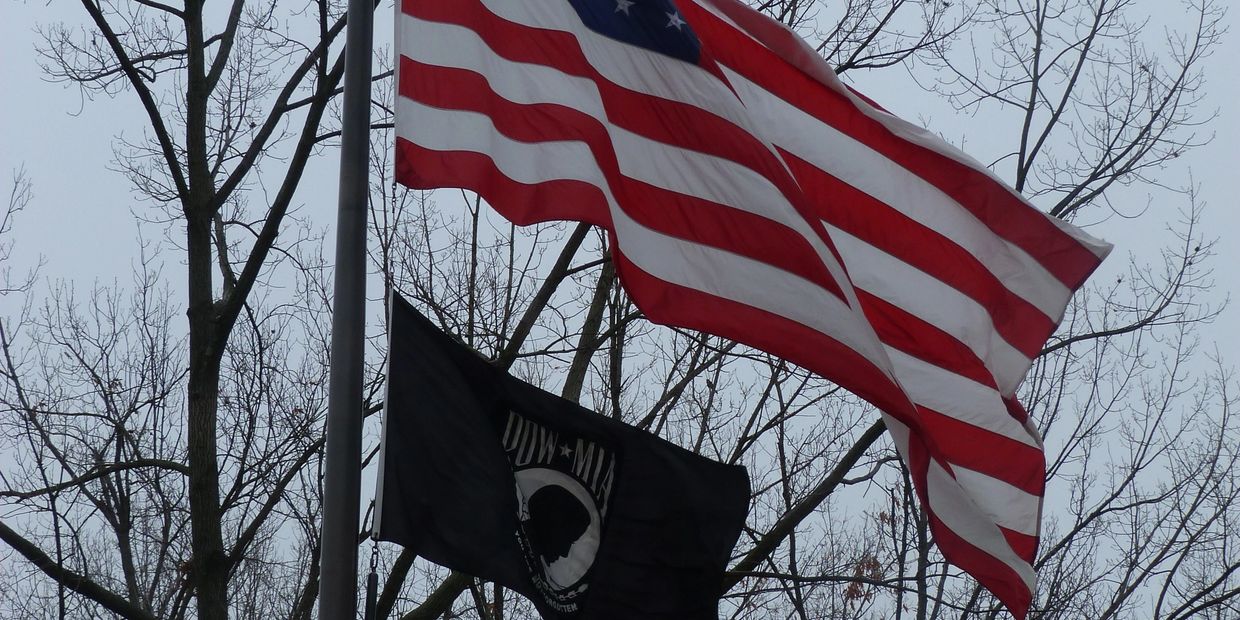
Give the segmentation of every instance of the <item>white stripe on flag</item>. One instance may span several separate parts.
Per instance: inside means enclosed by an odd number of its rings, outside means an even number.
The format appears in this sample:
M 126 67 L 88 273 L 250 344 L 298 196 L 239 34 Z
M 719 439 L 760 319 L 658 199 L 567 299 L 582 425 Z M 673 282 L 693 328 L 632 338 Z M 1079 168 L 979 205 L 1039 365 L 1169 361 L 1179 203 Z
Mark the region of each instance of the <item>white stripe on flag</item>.
M 860 239 L 824 222 L 852 277 L 854 285 L 904 310 L 949 334 L 964 344 L 984 361 L 1004 393 L 1012 393 L 1033 362 L 1009 343 L 995 329 L 992 317 L 985 307 L 956 289 Z
M 1037 576 L 1032 566 L 1016 555 L 1005 539 L 995 523 L 984 520 L 978 517 L 986 513 L 979 508 L 954 478 L 932 459 L 925 475 L 926 491 L 932 513 L 950 530 L 968 543 L 1012 569 L 1032 593 L 1036 589 Z M 896 446 L 907 463 L 909 451 L 910 429 L 890 416 L 884 415 L 884 420 Z M 1022 513 L 1002 516 L 1005 521 L 1019 521 L 1028 517 Z M 1035 511 L 1033 518 L 1038 518 Z
M 502 97 L 515 103 L 526 104 L 546 103 L 565 106 L 601 120 L 606 118 L 604 107 L 595 83 L 589 79 L 570 75 L 551 67 L 537 64 L 515 62 L 497 55 L 475 31 L 454 24 L 426 21 L 403 13 L 398 16 L 401 55 L 424 64 L 473 71 L 485 77 L 493 90 Z
M 997 525 L 1030 536 L 1038 536 L 1040 528 L 1038 518 L 1040 510 L 1040 498 L 994 477 L 954 464 L 951 468 L 955 478 L 982 511 L 991 516 Z
M 498 133 L 490 117 L 478 113 L 434 108 L 399 96 L 396 113 L 408 122 L 399 123 L 396 135 L 428 149 L 446 151 L 471 151 L 486 154 L 507 177 L 530 185 L 553 180 L 580 180 L 599 187 L 608 196 L 618 243 L 627 258 L 645 272 L 664 281 L 741 303 L 797 322 L 838 341 L 872 361 L 887 359 L 877 340 L 864 338 L 865 331 L 854 322 L 855 314 L 833 294 L 811 282 L 770 265 L 728 252 L 661 234 L 635 222 L 617 206 L 604 175 L 586 144 L 579 142 L 518 142 Z
M 933 364 L 928 363 L 890 347 L 888 353 L 902 384 L 916 403 L 954 419 L 1040 449 L 1023 425 L 1007 414 L 1000 395 L 996 390 Z
M 626 89 L 660 98 L 690 104 L 728 120 L 739 127 L 750 129 L 751 118 L 727 86 L 701 68 L 670 57 L 606 37 L 586 27 L 570 4 L 563 0 L 528 0 L 517 2 L 506 0 L 479 0 L 491 11 L 504 19 L 530 27 L 554 30 L 573 34 L 588 62 L 606 79 Z
M 611 138 L 621 173 L 628 177 L 661 188 L 736 208 L 785 226 L 805 238 L 826 264 L 836 262 L 823 241 L 776 187 L 766 178 L 750 169 L 729 160 L 662 143 L 615 126 L 608 120 L 598 89 L 591 80 L 572 76 L 547 66 L 514 62 L 497 56 L 474 31 L 452 24 L 425 21 L 403 14 L 402 39 L 410 52 L 402 55 L 422 63 L 471 71 L 483 76 L 495 93 L 514 103 L 527 104 L 547 103 L 565 106 L 595 118 L 606 128 Z
M 724 71 L 768 140 L 827 173 L 862 191 L 952 241 L 988 266 L 990 270 L 1009 290 L 1036 307 L 1053 320 L 1058 320 L 1071 292 L 1039 263 L 1021 249 L 999 237 L 943 192 L 864 144 L 844 134 L 725 67 Z

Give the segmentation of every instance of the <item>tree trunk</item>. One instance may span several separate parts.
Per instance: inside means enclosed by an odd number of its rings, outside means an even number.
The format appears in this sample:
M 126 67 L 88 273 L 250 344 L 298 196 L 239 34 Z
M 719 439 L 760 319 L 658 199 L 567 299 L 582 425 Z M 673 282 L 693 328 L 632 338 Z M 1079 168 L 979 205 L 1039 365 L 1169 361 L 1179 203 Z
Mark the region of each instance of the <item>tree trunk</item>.
M 202 620 L 226 620 L 228 616 L 228 580 L 227 559 L 223 549 L 219 495 L 219 474 L 217 458 L 217 418 L 221 352 L 216 343 L 216 325 L 212 292 L 210 218 L 195 210 L 188 219 L 187 238 L 189 289 L 189 328 L 188 429 L 189 500 L 192 532 L 190 574 L 196 597 L 198 618 Z

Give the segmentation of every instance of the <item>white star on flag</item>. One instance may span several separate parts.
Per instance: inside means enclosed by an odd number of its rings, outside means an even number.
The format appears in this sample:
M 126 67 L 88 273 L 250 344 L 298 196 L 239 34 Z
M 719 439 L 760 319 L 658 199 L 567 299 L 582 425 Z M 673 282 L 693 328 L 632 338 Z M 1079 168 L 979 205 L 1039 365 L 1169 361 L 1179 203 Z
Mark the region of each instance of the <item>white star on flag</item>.
M 678 12 L 673 12 L 671 13 L 667 13 L 669 20 L 667 27 L 674 27 L 679 30 L 686 23 L 681 17 Z
M 634 4 L 634 0 L 616 0 L 617 5 L 614 12 L 621 12 L 625 14 L 625 15 L 629 15 L 629 11 L 630 7 Z

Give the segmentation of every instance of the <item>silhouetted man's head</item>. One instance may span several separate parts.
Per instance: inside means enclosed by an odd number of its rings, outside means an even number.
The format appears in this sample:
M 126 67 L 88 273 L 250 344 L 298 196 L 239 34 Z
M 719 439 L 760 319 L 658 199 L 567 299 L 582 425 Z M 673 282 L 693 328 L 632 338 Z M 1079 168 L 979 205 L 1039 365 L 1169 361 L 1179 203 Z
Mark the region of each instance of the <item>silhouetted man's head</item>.
M 529 499 L 528 506 L 530 518 L 524 525 L 535 551 L 540 554 L 548 566 L 560 558 L 567 556 L 572 545 L 589 527 L 591 520 L 589 511 L 571 492 L 559 486 L 547 485 L 536 491 Z

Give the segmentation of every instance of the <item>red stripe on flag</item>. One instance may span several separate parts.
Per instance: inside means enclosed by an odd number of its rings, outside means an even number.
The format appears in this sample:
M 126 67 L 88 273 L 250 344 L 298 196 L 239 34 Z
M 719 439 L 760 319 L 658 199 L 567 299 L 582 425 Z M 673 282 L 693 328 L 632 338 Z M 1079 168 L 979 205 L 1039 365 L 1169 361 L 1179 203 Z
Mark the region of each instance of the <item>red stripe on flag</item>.
M 1015 419 L 1023 424 L 1027 423 L 1029 419 L 1029 415 L 1021 403 L 1013 396 L 1004 397 L 1004 404 L 1008 414 Z
M 729 121 L 698 107 L 625 89 L 606 79 L 586 59 L 576 38 L 569 33 L 529 27 L 504 20 L 490 12 L 476 0 L 457 0 L 453 2 L 424 4 L 405 0 L 420 7 L 415 11 L 407 11 L 410 15 L 431 21 L 453 24 L 472 29 L 482 38 L 496 55 L 514 62 L 551 67 L 565 74 L 592 80 L 606 108 L 608 119 L 614 124 L 651 139 L 727 159 L 761 172 L 774 182 L 780 182 L 780 162 L 761 142 Z M 789 193 L 793 188 L 784 185 L 781 190 Z
M 873 390 L 856 390 L 858 395 L 893 411 L 907 411 L 908 404 L 890 397 L 900 392 L 883 373 L 870 362 L 839 342 L 801 324 L 753 307 L 662 281 L 642 271 L 618 253 L 612 253 L 625 288 L 652 321 L 707 331 L 728 338 L 743 339 L 821 374 L 829 373 L 843 383 L 874 386 Z M 504 216 L 522 225 L 558 219 L 578 219 L 577 214 L 541 208 L 545 205 L 560 204 L 570 211 L 584 207 L 597 218 L 606 201 L 597 187 L 578 181 L 551 181 L 531 185 L 513 181 L 496 168 L 493 161 L 483 154 L 468 152 L 440 152 L 428 150 L 398 138 L 397 147 L 401 163 L 397 169 L 397 181 L 412 187 L 427 188 L 428 179 L 435 179 L 439 186 L 460 187 L 476 191 Z M 609 219 L 583 220 L 604 227 L 610 227 Z
M 402 57 L 399 91 L 401 96 L 438 108 L 471 111 L 486 115 L 501 134 L 520 142 L 580 141 L 589 147 L 614 192 L 622 195 L 626 213 L 645 226 L 672 236 L 720 248 L 767 263 L 813 282 L 838 298 L 843 298 L 843 293 L 807 240 L 800 234 L 771 220 L 728 206 L 661 189 L 623 176 L 618 167 L 607 129 L 593 117 L 563 106 L 547 104 L 522 105 L 513 103 L 493 93 L 483 76 L 468 71 L 429 66 Z M 504 213 L 510 200 L 500 194 L 492 204 Z
M 612 225 L 605 197 L 598 187 L 581 181 L 560 180 L 531 184 L 517 183 L 502 174 L 487 155 L 468 151 L 432 151 L 398 137 L 396 141 L 397 164 L 395 173 L 397 182 L 415 189 L 431 189 L 445 187 L 462 188 L 477 192 L 508 219 L 520 226 L 559 220 L 576 220 L 607 228 Z
M 898 391 L 886 376 L 870 362 L 839 342 L 794 321 L 739 303 L 662 281 L 647 274 L 616 252 L 613 256 L 625 288 L 652 321 L 707 331 L 728 338 L 743 338 L 757 346 L 823 374 L 829 373 L 843 383 L 877 386 L 872 392 L 858 390 L 860 396 L 894 411 L 906 410 L 907 404 L 890 398 Z M 602 193 L 594 186 L 576 181 L 550 181 L 531 185 L 516 182 L 504 175 L 486 155 L 469 152 L 438 152 L 425 149 L 399 138 L 396 146 L 402 163 L 397 169 L 398 181 L 415 188 L 427 188 L 427 179 L 435 179 L 439 186 L 463 187 L 477 192 L 505 216 L 522 225 L 557 219 L 580 219 L 575 216 L 540 207 L 549 204 L 565 204 L 561 197 L 579 201 L 565 208 L 572 209 L 583 207 L 596 214 L 606 205 Z M 590 221 L 595 225 L 609 226 L 609 221 Z
M 997 330 L 1006 341 L 1030 358 L 1035 357 L 1056 326 L 1052 320 L 1031 304 L 1012 292 L 975 257 L 947 238 L 876 199 L 784 151 L 784 156 L 808 195 L 813 196 L 822 219 L 922 271 L 966 295 L 987 309 Z
M 788 360 L 821 375 L 833 377 L 837 383 L 854 386 L 850 391 L 885 410 L 900 413 L 903 419 L 908 419 L 908 404 L 897 397 L 899 390 L 877 367 L 848 347 L 833 339 L 792 320 L 749 306 L 663 281 L 638 268 L 622 254 L 622 247 L 620 252 L 612 252 L 623 284 L 650 320 L 659 323 L 703 331 L 742 342 Z
M 933 185 L 955 200 L 993 231 L 1030 254 L 1069 288 L 1078 288 L 1101 260 L 1052 222 L 983 172 L 936 152 L 898 137 L 880 123 L 862 112 L 842 94 L 825 87 L 822 83 L 781 59 L 771 51 L 689 1 L 685 9 L 686 18 L 704 41 L 710 41 L 717 60 L 767 90 L 841 132 L 852 137 Z
M 934 445 L 947 462 L 967 468 L 1003 481 L 1028 493 L 1039 497 L 1043 495 L 1045 488 L 1045 459 L 1041 450 L 1015 440 L 958 420 L 920 405 L 918 409 L 923 424 L 922 428 L 934 439 Z
M 991 388 L 997 389 L 994 378 L 974 352 L 956 338 L 900 308 L 863 290 L 857 290 L 857 294 L 866 315 L 883 343 L 917 358 Z
M 649 228 L 680 238 L 723 249 L 769 264 L 813 283 L 840 299 L 843 293 L 806 239 L 801 235 L 768 219 L 720 204 L 663 190 L 641 182 L 625 178 L 621 182 L 624 210 L 633 219 Z
M 632 91 L 617 85 L 600 74 L 589 62 L 581 50 L 578 40 L 571 33 L 530 27 L 505 20 L 491 12 L 477 0 L 429 3 L 416 0 L 403 0 L 405 13 L 421 19 L 466 27 L 477 33 L 497 56 L 516 62 L 551 67 L 565 74 L 591 80 L 597 89 L 610 122 L 649 139 L 725 159 L 749 168 L 771 182 L 819 235 L 839 261 L 838 254 L 815 217 L 801 189 L 771 148 L 744 129 L 710 111 L 688 104 Z M 401 62 L 413 62 L 405 57 Z
M 940 550 L 949 562 L 963 568 L 1002 602 L 1016 618 L 1024 619 L 1032 600 L 1032 594 L 1019 574 L 1004 562 L 980 549 L 949 528 L 935 513 L 927 493 L 927 476 L 931 455 L 914 427 L 910 432 L 907 459 L 910 476 L 922 505 L 926 510 L 931 531 Z M 1036 551 L 1036 539 L 1033 544 Z
M 1032 601 L 1032 594 L 1025 585 L 1019 574 L 1006 564 L 976 547 L 955 533 L 930 512 L 930 524 L 938 545 L 945 558 L 953 564 L 964 567 L 1000 601 L 1005 605 L 1016 618 L 1025 618 Z M 1035 553 L 1037 544 L 1036 538 L 1032 543 Z M 1028 542 L 1021 542 L 1022 546 L 1029 547 Z M 1019 550 L 1013 549 L 1022 556 L 1026 556 Z
M 1035 561 L 1040 540 L 1038 536 L 1032 536 L 1000 527 L 1000 529 L 1009 545 L 1016 552 L 1018 556 L 1028 563 L 1032 565 Z

